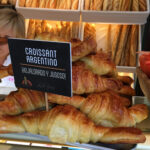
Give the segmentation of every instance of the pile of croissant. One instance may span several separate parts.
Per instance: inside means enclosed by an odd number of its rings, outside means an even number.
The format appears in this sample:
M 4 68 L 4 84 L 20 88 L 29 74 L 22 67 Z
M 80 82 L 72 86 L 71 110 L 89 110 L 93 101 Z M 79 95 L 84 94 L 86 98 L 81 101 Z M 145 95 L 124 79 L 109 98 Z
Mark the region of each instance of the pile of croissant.
M 84 0 L 84 9 L 87 10 L 94 10 L 101 11 L 99 10 L 106 11 L 146 11 L 147 9 L 147 4 L 146 0 Z
M 78 6 L 79 0 L 19 0 L 19 6 L 22 7 L 28 7 L 39 8 L 43 8 L 58 9 L 66 9 L 77 10 L 78 8 Z
M 52 108 L 48 111 L 39 111 L 38 108 L 45 106 L 44 93 L 42 92 L 24 89 L 19 89 L 18 91 L 10 93 L 4 100 L 0 102 L 0 133 L 14 133 L 27 132 L 44 135 L 49 137 L 51 141 L 56 143 L 77 142 L 86 143 L 90 142 L 121 143 L 133 143 L 131 144 L 145 142 L 145 137 L 141 131 L 134 126 L 148 117 L 148 110 L 146 105 L 142 104 L 131 106 L 130 101 L 127 97 L 135 95 L 135 92 L 130 85 L 134 82 L 130 77 L 124 76 L 119 76 L 115 65 L 112 61 L 110 56 L 103 52 L 96 53 L 96 46 L 94 40 L 96 35 L 94 28 L 87 24 L 85 28 L 83 41 L 75 41 L 72 50 L 73 59 L 72 66 L 72 81 L 73 97 L 69 97 L 48 93 L 48 100 Z M 6 68 L 8 75 L 11 71 L 11 66 Z M 89 47 L 93 47 L 92 52 Z M 92 35 L 90 29 L 92 29 Z M 4 71 L 4 68 L 0 71 Z M 88 40 L 88 42 L 84 41 Z

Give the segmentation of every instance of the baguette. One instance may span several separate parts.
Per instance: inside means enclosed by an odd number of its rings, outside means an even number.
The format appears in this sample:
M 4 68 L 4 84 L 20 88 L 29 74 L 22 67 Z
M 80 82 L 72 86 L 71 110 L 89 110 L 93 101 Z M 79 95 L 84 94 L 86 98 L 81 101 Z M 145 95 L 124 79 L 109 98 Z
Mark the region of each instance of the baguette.
M 103 6 L 103 4 L 104 0 L 94 0 L 94 10 L 102 10 Z
M 146 0 L 139 0 L 139 10 L 142 11 L 146 11 L 147 9 L 147 4 Z
M 91 0 L 90 3 L 90 10 L 94 10 L 94 0 Z
M 131 9 L 131 2 L 133 1 L 129 0 L 123 0 L 122 3 L 121 11 L 130 11 Z
M 117 51 L 118 47 L 121 34 L 122 26 L 123 25 L 117 25 L 116 32 L 115 30 L 115 35 L 113 39 L 112 48 L 112 59 L 115 63 L 115 58 Z
M 129 65 L 132 66 L 136 66 L 136 51 L 138 48 L 138 26 L 136 25 L 132 25 L 131 34 L 131 38 L 130 53 L 130 60 Z
M 26 0 L 20 0 L 19 2 L 19 6 L 22 7 L 24 7 L 26 2 Z
M 139 11 L 139 0 L 133 0 L 132 7 L 132 11 Z
M 120 0 L 113 0 L 113 6 L 112 10 L 114 11 L 118 11 L 119 9 Z
M 124 50 L 127 40 L 130 27 L 129 25 L 123 25 L 123 26 L 120 38 L 120 42 L 119 43 L 118 48 L 115 59 L 115 64 L 118 65 L 120 64 L 122 52 Z
M 73 10 L 77 10 L 79 6 L 78 7 L 79 1 L 80 0 L 72 0 L 71 5 L 71 9 Z
M 104 0 L 103 5 L 103 11 L 106 11 L 109 10 L 107 11 L 112 10 L 113 2 L 113 0 Z
M 108 25 L 107 33 L 106 38 L 106 50 L 108 53 L 111 52 L 111 25 Z
M 84 9 L 86 10 L 90 10 L 90 1 L 92 0 L 85 0 L 84 3 Z
M 128 63 L 129 61 L 130 55 L 130 44 L 129 46 L 130 42 L 129 39 L 130 41 L 130 36 L 131 36 L 130 32 L 128 32 L 127 37 L 127 39 L 124 44 L 125 45 L 123 49 L 122 50 L 121 58 L 119 66 L 120 65 L 121 66 L 125 66 L 126 58 Z M 129 31 L 131 31 L 131 26 L 129 26 Z M 129 56 L 128 58 L 125 57 Z
M 45 8 L 46 2 L 45 0 L 40 0 L 39 3 L 39 8 Z
M 36 8 L 37 6 L 37 0 L 32 0 L 31 7 Z
M 33 0 L 26 0 L 25 7 L 31 7 L 32 1 Z
M 124 64 L 125 66 L 129 66 L 130 62 L 130 51 L 131 39 L 131 35 L 130 33 L 128 36 L 128 38 L 126 46 L 126 50 L 124 60 L 125 61 Z M 128 32 L 131 33 L 131 31 L 132 27 L 130 27 L 130 31 Z
M 50 0 L 49 4 L 50 2 L 49 7 L 49 8 L 54 9 L 57 7 L 57 0 Z

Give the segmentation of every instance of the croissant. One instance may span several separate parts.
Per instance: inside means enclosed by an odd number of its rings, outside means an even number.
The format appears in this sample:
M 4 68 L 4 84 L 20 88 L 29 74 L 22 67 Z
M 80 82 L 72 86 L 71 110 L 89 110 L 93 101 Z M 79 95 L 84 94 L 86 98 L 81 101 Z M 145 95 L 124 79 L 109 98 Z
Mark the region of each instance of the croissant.
M 91 71 L 86 68 L 85 67 L 84 65 L 76 63 L 76 64 L 72 66 L 72 79 L 73 93 L 76 94 L 82 94 L 87 93 L 100 92 L 108 90 L 116 90 L 116 91 L 120 90 L 123 85 L 122 86 L 122 82 L 118 81 L 117 79 L 111 78 L 107 78 L 101 77 L 97 75 L 96 75 Z
M 57 106 L 47 112 L 45 111 L 39 112 L 41 111 L 32 112 L 28 113 L 18 116 L 14 116 L 8 117 L 10 116 L 4 116 L 0 118 L 0 133 L 17 132 L 27 132 L 25 131 L 35 134 L 39 134 L 44 135 L 49 137 L 52 142 L 59 143 L 63 143 L 61 144 L 68 142 L 74 143 L 75 142 L 87 143 L 91 141 L 91 142 L 95 143 L 96 142 L 117 143 L 131 143 L 133 144 L 141 142 L 145 142 L 145 137 L 139 129 L 126 127 L 110 128 L 111 127 L 96 126 L 92 121 L 79 111 L 73 107 L 68 105 L 64 106 Z
M 1 79 L 7 76 L 12 75 L 13 75 L 12 65 L 8 65 L 10 66 L 4 66 L 0 67 L 0 79 Z
M 129 108 L 125 107 L 124 103 L 129 103 L 128 100 L 129 102 L 128 98 L 127 100 L 120 97 L 115 96 L 115 93 L 111 94 L 111 92 L 104 92 L 102 93 L 92 94 L 90 95 L 86 98 L 79 96 L 74 96 L 71 98 L 54 94 L 52 94 L 48 93 L 48 98 L 49 102 L 60 104 L 68 104 L 72 105 L 77 108 L 78 108 L 84 113 L 92 120 L 98 125 L 101 125 L 109 127 L 128 127 L 135 126 L 137 122 L 138 123 L 142 121 L 148 117 L 148 110 L 146 106 L 147 105 L 142 104 L 136 105 Z
M 131 77 L 127 76 L 119 76 L 118 74 L 117 79 L 121 81 L 125 84 L 127 85 L 131 85 L 133 82 L 134 81 Z
M 113 76 L 113 77 L 117 76 L 117 72 L 116 65 L 113 63 L 108 55 L 108 54 L 102 52 L 98 52 L 100 53 L 90 55 L 82 58 L 81 61 L 82 61 L 86 64 L 87 68 L 91 69 L 93 73 L 100 75 L 104 75 Z
M 20 87 L 19 91 L 13 92 L 8 95 L 4 100 L 0 102 L 0 115 L 15 115 L 19 114 L 23 112 L 28 112 L 36 109 L 42 107 L 46 106 L 45 105 L 44 93 L 42 92 L 32 90 L 22 89 Z

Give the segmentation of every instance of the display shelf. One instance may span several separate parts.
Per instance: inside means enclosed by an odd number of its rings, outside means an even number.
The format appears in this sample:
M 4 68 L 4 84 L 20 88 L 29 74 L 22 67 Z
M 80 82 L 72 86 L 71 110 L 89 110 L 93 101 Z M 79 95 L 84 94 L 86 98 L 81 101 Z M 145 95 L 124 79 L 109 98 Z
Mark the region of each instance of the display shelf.
M 85 22 L 94 22 L 109 23 L 126 24 L 145 24 L 149 15 L 149 10 L 150 12 L 149 7 L 150 7 L 149 4 L 149 0 L 147 0 L 147 10 L 145 11 L 104 11 L 84 10 L 84 1 L 86 0 L 82 0 L 81 9 L 82 21 Z
M 68 10 L 56 9 L 40 8 L 23 7 L 20 7 L 19 4 L 19 0 L 17 0 L 16 5 L 16 7 L 17 11 L 21 13 L 25 18 L 30 19 L 43 19 L 47 20 L 64 21 L 72 21 L 77 22 L 75 21 L 80 21 L 80 7 L 81 3 L 80 0 L 79 0 L 78 9 L 79 10 Z
M 70 143 L 63 144 L 59 144 L 51 143 L 47 136 L 36 135 L 28 133 L 20 133 L 16 134 L 0 134 L 0 138 L 3 144 L 4 143 L 12 143 L 20 145 L 22 144 L 27 145 L 36 146 L 38 145 L 44 147 L 62 148 L 66 148 L 71 149 L 75 148 L 77 149 L 79 148 L 80 150 L 84 149 L 88 150 L 86 149 L 107 150 L 111 150 L 118 149 L 126 150 L 131 149 L 137 146 L 135 145 L 137 144 L 106 144 L 102 143 L 90 144 Z

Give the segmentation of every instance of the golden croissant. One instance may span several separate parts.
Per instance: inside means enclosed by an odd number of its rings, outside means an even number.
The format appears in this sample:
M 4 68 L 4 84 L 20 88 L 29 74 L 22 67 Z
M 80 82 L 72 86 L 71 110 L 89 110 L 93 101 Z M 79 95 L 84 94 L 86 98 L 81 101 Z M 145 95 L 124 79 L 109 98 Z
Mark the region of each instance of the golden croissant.
M 82 58 L 81 57 L 81 61 L 83 61 L 88 69 L 92 70 L 92 72 L 98 75 L 104 75 L 116 77 L 117 75 L 117 71 L 116 66 L 108 55 L 108 54 L 101 52 L 98 53 L 86 56 Z
M 4 66 L 0 67 L 0 79 L 1 79 L 7 76 L 12 75 L 13 75 L 12 65 L 8 65 L 10 66 Z
M 0 102 L 0 115 L 15 115 L 19 114 L 23 112 L 27 112 L 32 111 L 38 108 L 46 106 L 45 105 L 44 93 L 42 92 L 31 90 L 23 89 L 19 89 L 19 91 L 13 92 L 8 95 L 4 100 Z
M 129 127 L 134 126 L 148 117 L 148 109 L 146 105 L 142 104 L 136 105 L 129 108 L 126 107 L 127 104 L 129 104 L 129 100 L 115 95 L 114 93 L 110 92 L 102 92 L 104 93 L 99 93 L 91 94 L 86 98 L 79 96 L 73 96 L 72 98 L 58 95 L 54 94 L 48 93 L 48 98 L 49 102 L 60 104 L 68 104 L 80 109 L 80 111 L 84 113 L 92 120 L 97 124 L 109 127 Z
M 82 113 L 76 109 L 72 106 L 68 105 L 64 106 L 57 106 L 47 112 L 45 111 L 39 112 L 41 111 L 32 112 L 28 113 L 18 116 L 6 116 L 0 117 L 0 133 L 5 133 L 12 132 L 10 133 L 29 132 L 35 134 L 39 134 L 43 135 L 48 136 L 51 141 L 57 143 L 63 143 L 70 142 L 72 143 L 77 142 L 86 143 L 90 142 L 90 141 L 94 143 L 96 142 L 115 143 L 134 143 L 145 142 L 145 137 L 140 130 L 135 128 L 129 127 L 122 127 L 114 128 L 99 126 L 96 125 L 88 118 Z
M 122 82 L 114 78 L 108 78 L 100 77 L 100 76 L 93 73 L 93 72 L 86 68 L 84 64 L 76 63 L 76 64 L 72 66 L 72 79 L 73 93 L 76 94 L 82 94 L 87 93 L 100 92 L 108 90 L 112 90 L 119 91 L 122 87 L 123 86 Z

